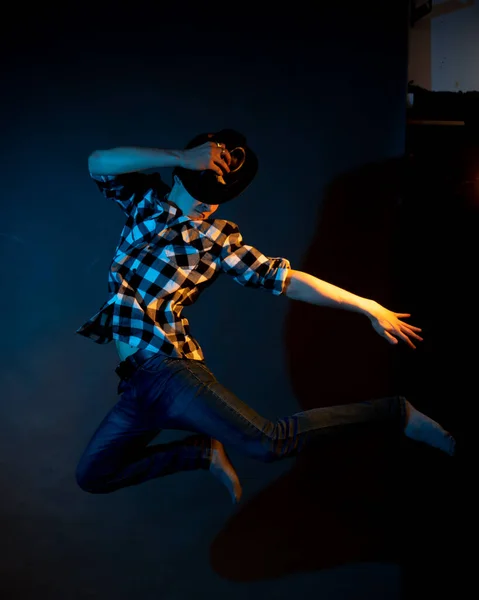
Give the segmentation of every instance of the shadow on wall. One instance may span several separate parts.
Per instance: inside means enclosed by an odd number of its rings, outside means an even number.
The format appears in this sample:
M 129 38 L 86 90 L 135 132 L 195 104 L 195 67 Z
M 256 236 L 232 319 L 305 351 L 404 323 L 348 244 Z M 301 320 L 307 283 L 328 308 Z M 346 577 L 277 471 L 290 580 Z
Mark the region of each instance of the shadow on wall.
M 397 457 L 398 442 L 385 432 L 372 430 L 311 444 L 294 462 L 292 469 L 240 509 L 214 541 L 211 550 L 212 567 L 224 578 L 239 581 L 263 580 L 301 571 L 313 571 L 361 561 L 393 562 L 398 560 L 398 524 L 393 462 Z M 394 310 L 392 299 L 394 286 L 391 265 L 394 219 L 399 200 L 402 159 L 394 159 L 378 164 L 372 164 L 340 177 L 329 186 L 322 201 L 323 208 L 316 234 L 302 264 L 298 268 L 360 295 L 372 298 Z M 286 354 L 293 389 L 302 410 L 331 405 L 342 404 L 395 393 L 391 377 L 393 352 L 401 351 L 376 334 L 366 318 L 355 314 L 291 302 L 285 329 Z

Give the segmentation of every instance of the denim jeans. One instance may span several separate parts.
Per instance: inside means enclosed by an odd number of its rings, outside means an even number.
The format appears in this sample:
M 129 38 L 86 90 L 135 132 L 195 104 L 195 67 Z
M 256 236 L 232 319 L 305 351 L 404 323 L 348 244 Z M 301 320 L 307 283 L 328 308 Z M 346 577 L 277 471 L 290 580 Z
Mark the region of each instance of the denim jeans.
M 363 402 L 304 411 L 272 421 L 263 417 L 218 382 L 204 361 L 173 358 L 157 353 L 140 350 L 119 364 L 116 372 L 123 370 L 118 390 L 120 398 L 103 420 L 92 437 L 79 462 L 76 472 L 77 484 L 86 491 L 93 493 L 105 493 L 177 472 L 209 468 L 211 456 L 211 440 L 215 439 L 255 459 L 268 462 L 294 456 L 301 451 L 308 442 L 321 436 L 340 433 L 374 421 L 380 426 L 386 425 L 398 432 L 405 427 L 405 399 L 400 396 L 389 397 Z M 184 430 L 193 433 L 184 439 L 163 444 L 148 445 L 164 429 Z

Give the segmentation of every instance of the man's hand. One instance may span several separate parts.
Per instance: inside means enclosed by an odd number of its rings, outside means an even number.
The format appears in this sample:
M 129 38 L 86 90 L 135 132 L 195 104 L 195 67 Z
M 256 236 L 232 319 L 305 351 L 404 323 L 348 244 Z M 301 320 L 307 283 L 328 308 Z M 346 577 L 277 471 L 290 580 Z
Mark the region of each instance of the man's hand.
M 229 165 L 231 161 L 231 157 L 224 144 L 218 145 L 212 142 L 206 142 L 199 146 L 183 151 L 183 155 L 182 166 L 187 169 L 201 171 L 209 169 L 213 171 L 220 176 L 230 172 Z
M 421 329 L 404 322 L 400 319 L 411 316 L 407 313 L 396 313 L 387 309 L 375 302 L 373 302 L 371 307 L 368 312 L 368 316 L 375 331 L 392 344 L 397 344 L 400 338 L 412 348 L 416 348 L 411 338 L 421 341 L 424 339 L 415 332 L 421 332 Z

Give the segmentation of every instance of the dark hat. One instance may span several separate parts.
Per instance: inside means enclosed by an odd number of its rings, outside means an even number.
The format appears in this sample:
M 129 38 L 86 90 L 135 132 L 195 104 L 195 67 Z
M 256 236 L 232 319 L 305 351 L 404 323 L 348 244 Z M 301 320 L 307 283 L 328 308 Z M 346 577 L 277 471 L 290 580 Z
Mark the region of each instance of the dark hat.
M 230 173 L 226 173 L 221 177 L 211 170 L 197 171 L 176 167 L 172 173 L 179 177 L 188 193 L 197 200 L 209 204 L 222 204 L 235 198 L 245 190 L 255 177 L 258 167 L 258 160 L 256 155 L 247 145 L 245 136 L 233 129 L 224 129 L 218 132 L 199 134 L 188 143 L 185 149 L 190 149 L 209 141 L 224 144 L 231 156 Z

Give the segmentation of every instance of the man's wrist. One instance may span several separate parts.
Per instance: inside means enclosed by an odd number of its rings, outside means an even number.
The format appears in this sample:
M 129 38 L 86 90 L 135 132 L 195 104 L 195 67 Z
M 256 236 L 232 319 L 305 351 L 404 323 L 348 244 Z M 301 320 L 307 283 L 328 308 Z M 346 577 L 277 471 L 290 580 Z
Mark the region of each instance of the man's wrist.
M 377 303 L 373 300 L 366 298 L 360 298 L 357 304 L 358 312 L 370 318 L 373 316 L 374 310 Z

